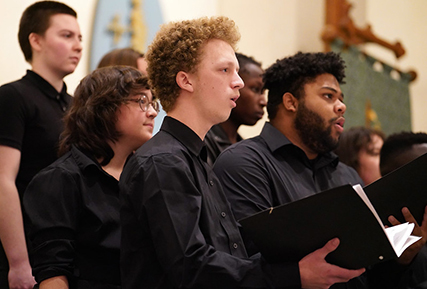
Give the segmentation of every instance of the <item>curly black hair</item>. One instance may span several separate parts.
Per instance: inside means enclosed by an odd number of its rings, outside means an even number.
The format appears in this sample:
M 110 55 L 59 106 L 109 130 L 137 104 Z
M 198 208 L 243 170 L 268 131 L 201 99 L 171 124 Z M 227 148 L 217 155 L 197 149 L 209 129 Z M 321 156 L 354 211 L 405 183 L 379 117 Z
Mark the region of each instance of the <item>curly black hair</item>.
M 321 53 L 305 53 L 299 52 L 293 56 L 278 60 L 265 71 L 264 77 L 264 88 L 269 90 L 268 95 L 268 99 L 267 110 L 270 120 L 276 116 L 277 111 L 277 107 L 282 101 L 282 97 L 286 92 L 290 92 L 298 99 L 304 95 L 304 86 L 315 79 L 319 75 L 326 73 L 332 74 L 340 84 L 346 83 L 342 80 L 345 78 L 345 63 L 342 59 L 339 54 L 333 52 Z

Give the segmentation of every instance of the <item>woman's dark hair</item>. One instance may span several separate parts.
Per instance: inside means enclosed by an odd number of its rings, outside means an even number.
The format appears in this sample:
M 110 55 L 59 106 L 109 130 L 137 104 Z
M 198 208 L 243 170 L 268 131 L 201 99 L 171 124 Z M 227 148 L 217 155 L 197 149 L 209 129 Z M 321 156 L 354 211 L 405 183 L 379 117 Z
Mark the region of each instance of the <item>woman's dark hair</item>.
M 377 135 L 383 140 L 385 139 L 385 135 L 383 132 L 376 129 L 359 126 L 355 127 L 352 127 L 342 133 L 339 140 L 339 144 L 337 148 L 334 152 L 339 156 L 339 160 L 342 162 L 358 171 L 359 167 L 359 153 L 362 148 L 367 149 L 369 144 L 372 142 L 372 136 Z
M 83 79 L 77 87 L 74 95 L 73 102 L 64 119 L 65 125 L 64 131 L 61 135 L 59 153 L 60 156 L 70 150 L 72 145 L 93 155 L 96 159 L 101 160 L 101 165 L 107 165 L 114 155 L 114 153 L 107 141 L 116 142 L 120 135 L 116 128 L 117 117 L 116 113 L 119 107 L 131 96 L 138 93 L 142 90 L 149 89 L 148 80 L 136 68 L 121 66 L 111 66 L 97 69 Z
M 99 63 L 97 68 L 105 67 L 107 66 L 120 65 L 131 66 L 135 68 L 138 68 L 138 62 L 137 64 L 138 59 L 144 57 L 143 53 L 139 52 L 132 48 L 122 48 L 120 49 L 115 49 L 109 52 L 103 56 Z
M 275 118 L 277 111 L 277 107 L 282 101 L 283 95 L 287 92 L 291 93 L 298 99 L 304 96 L 304 88 L 305 84 L 314 81 L 317 76 L 327 73 L 332 74 L 340 84 L 344 83 L 345 71 L 345 64 L 339 55 L 333 52 L 323 53 L 306 53 L 298 52 L 296 55 L 278 60 L 265 71 L 264 78 L 264 88 L 269 90 L 268 97 L 267 111 L 270 120 Z

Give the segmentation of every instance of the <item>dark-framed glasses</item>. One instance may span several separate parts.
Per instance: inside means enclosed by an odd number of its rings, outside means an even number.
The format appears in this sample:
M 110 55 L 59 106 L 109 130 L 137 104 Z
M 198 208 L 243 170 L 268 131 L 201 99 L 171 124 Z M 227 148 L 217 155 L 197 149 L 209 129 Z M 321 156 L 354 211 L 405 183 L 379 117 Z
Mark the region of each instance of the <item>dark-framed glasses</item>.
M 154 99 L 156 100 L 149 101 L 149 99 L 146 95 L 142 94 L 139 98 L 133 99 L 126 99 L 126 101 L 130 101 L 137 102 L 139 105 L 142 111 L 145 112 L 148 110 L 150 105 L 151 105 L 153 109 L 157 112 L 161 111 L 160 110 L 160 106 L 158 100 Z

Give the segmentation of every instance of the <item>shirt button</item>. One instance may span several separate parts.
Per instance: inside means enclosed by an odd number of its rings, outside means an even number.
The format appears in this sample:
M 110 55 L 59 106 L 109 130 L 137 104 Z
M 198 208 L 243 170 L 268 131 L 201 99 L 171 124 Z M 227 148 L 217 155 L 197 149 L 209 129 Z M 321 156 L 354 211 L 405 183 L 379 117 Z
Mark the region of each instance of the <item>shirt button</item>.
M 60 95 L 57 95 L 56 98 L 58 101 L 60 99 Z
M 224 219 L 226 217 L 226 213 L 225 212 L 221 212 L 221 215 Z
M 209 183 L 210 186 L 213 186 L 214 184 L 212 180 L 210 180 Z
M 238 247 L 237 243 L 233 243 L 233 248 L 235 249 L 239 248 Z

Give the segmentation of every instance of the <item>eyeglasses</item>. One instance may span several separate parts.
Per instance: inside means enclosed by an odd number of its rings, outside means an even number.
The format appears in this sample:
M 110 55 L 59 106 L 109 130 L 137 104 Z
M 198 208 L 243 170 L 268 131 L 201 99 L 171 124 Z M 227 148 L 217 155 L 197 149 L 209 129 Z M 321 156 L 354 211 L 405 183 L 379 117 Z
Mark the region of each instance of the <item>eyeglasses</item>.
M 148 110 L 150 105 L 151 105 L 153 109 L 157 112 L 161 111 L 160 110 L 160 106 L 158 101 L 157 100 L 149 101 L 149 99 L 146 95 L 142 94 L 138 99 L 125 99 L 126 101 L 130 101 L 139 103 L 139 105 L 142 111 L 145 112 Z

